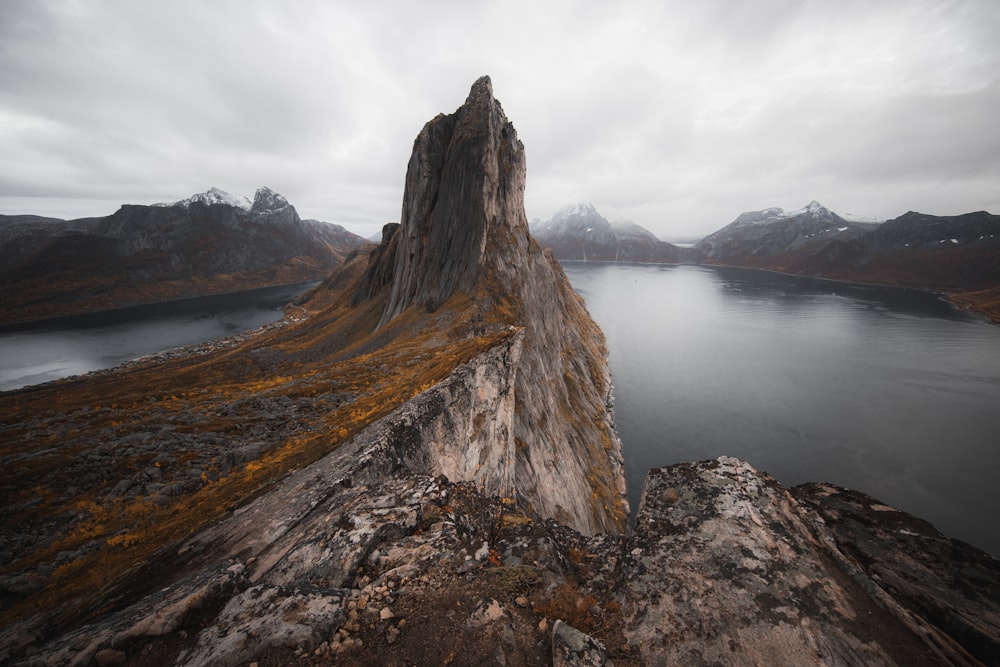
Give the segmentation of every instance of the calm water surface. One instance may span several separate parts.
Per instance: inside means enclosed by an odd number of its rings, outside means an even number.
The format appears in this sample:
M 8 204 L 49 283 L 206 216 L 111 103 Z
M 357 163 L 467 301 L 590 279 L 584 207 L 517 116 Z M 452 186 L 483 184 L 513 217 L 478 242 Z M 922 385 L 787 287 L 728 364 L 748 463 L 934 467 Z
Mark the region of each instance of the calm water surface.
M 1000 329 L 924 293 L 900 289 L 858 287 L 747 270 L 564 262 L 566 273 L 605 333 L 615 378 L 616 422 L 624 448 L 631 504 L 636 507 L 648 468 L 727 455 L 741 457 L 788 485 L 822 480 L 857 489 L 932 522 L 940 530 L 1000 556 L 1000 482 Z
M 0 328 L 0 391 L 112 367 L 129 360 L 156 352 L 227 336 L 279 320 L 283 317 L 283 307 L 316 283 L 306 283 L 258 289 L 232 294 L 193 298 Z
M 727 454 L 743 458 L 788 485 L 825 480 L 862 491 L 932 522 L 944 532 L 1000 556 L 1000 532 L 995 515 L 1000 508 L 1000 330 L 923 293 L 894 289 L 855 287 L 743 270 L 566 262 L 563 268 L 606 334 L 616 386 L 616 420 L 624 448 L 631 504 L 636 507 L 648 468 Z M 168 303 L 0 329 L 0 389 L 8 389 L 112 366 L 149 353 L 224 336 L 281 319 L 283 306 L 310 286 L 298 285 Z

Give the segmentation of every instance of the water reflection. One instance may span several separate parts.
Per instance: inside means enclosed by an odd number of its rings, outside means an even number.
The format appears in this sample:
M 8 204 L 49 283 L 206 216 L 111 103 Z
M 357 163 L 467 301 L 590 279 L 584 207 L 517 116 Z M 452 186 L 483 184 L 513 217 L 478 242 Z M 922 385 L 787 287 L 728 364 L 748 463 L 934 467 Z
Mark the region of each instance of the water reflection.
M 223 337 L 276 321 L 283 316 L 283 307 L 316 282 L 251 290 L 234 294 L 195 298 L 22 324 L 0 328 L 0 390 L 7 390 L 115 366 L 125 361 L 155 352 Z
M 742 457 L 789 485 L 810 481 L 828 481 L 858 489 L 929 520 L 947 533 L 1000 555 L 1000 535 L 993 527 L 993 511 L 1000 506 L 1000 490 L 991 479 L 1000 468 L 1000 451 L 994 444 L 1000 421 L 1000 329 L 919 291 L 848 285 L 749 270 L 565 263 L 564 268 L 606 334 L 616 386 L 616 419 L 625 448 L 631 502 L 636 505 L 647 468 L 726 454 Z

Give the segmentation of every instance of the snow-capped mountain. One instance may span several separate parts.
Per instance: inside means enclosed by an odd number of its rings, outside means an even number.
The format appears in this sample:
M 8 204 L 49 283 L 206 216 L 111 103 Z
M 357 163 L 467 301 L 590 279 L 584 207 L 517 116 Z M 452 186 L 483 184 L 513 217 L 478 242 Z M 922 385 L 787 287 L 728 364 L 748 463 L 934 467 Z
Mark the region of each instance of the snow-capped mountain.
M 302 219 L 285 197 L 265 187 L 256 191 L 254 203 L 214 188 L 168 205 L 124 205 L 111 216 L 78 221 L 15 221 L 4 234 L 13 242 L 0 246 L 0 302 L 5 304 L 0 323 L 43 318 L 184 297 L 322 279 L 364 240 L 337 225 Z
M 913 286 L 949 292 L 970 290 L 964 303 L 974 303 L 979 310 L 1000 319 L 1000 221 L 1000 217 L 983 211 L 955 216 L 936 216 L 912 212 L 881 223 L 853 215 L 838 215 L 814 201 L 805 207 L 788 213 L 776 207 L 743 213 L 727 226 L 697 243 L 698 260 L 704 263 L 767 269 L 796 274 L 851 281 Z
M 265 186 L 260 188 L 256 191 L 253 203 L 249 210 L 256 214 L 277 212 L 289 207 L 290 205 L 286 198 Z
M 873 229 L 875 224 L 850 221 L 828 209 L 815 200 L 804 207 L 788 212 L 778 207 L 742 213 L 730 224 L 705 238 L 697 244 L 698 251 L 707 259 L 718 263 L 751 266 L 773 263 L 775 256 L 798 252 L 807 246 L 836 237 L 841 240 L 854 238 Z
M 238 197 L 216 187 L 213 187 L 205 192 L 196 194 L 184 199 L 171 203 L 166 203 L 156 204 L 153 206 L 166 207 L 176 207 L 189 208 L 192 204 L 197 203 L 209 205 L 218 204 L 222 204 L 242 209 L 246 211 L 250 211 L 252 206 L 251 202 L 245 197 Z
M 676 246 L 659 240 L 651 232 L 631 221 L 617 219 L 613 224 L 604 218 L 591 203 L 579 203 L 562 207 L 549 221 L 533 220 L 531 224 L 531 232 L 539 243 L 550 248 L 557 259 L 593 261 L 651 262 L 670 263 L 678 261 L 679 254 Z

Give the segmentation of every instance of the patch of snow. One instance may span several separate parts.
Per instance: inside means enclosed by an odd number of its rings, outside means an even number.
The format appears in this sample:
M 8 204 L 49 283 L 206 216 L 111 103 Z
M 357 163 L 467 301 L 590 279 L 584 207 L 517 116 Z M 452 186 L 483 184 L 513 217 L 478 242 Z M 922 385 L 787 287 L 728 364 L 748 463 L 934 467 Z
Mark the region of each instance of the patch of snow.
M 249 211 L 252 206 L 251 202 L 245 197 L 237 197 L 216 187 L 212 187 L 206 192 L 196 194 L 184 199 L 168 204 L 155 204 L 158 206 L 179 206 L 187 208 L 192 204 L 196 202 L 203 203 L 208 205 L 217 204 L 223 204 Z
M 589 203 L 578 203 L 565 206 L 558 211 L 554 217 L 554 218 L 561 217 L 596 215 L 597 213 L 593 205 Z
M 880 224 L 886 221 L 884 218 L 878 218 L 850 213 L 839 213 L 840 217 L 849 222 L 862 223 L 871 223 Z
M 848 227 L 844 226 L 846 227 L 841 227 L 837 228 L 837 231 L 840 232 L 847 231 L 848 229 Z
M 952 242 L 950 243 L 957 244 L 960 242 L 957 239 L 953 238 L 949 240 Z

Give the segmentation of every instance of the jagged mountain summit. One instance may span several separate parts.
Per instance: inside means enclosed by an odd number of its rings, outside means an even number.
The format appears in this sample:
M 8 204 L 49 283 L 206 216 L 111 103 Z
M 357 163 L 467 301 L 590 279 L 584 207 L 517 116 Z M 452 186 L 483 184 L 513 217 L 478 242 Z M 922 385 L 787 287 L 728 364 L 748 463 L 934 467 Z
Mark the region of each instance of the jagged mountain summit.
M 620 448 L 606 404 L 609 399 L 610 381 L 603 336 L 553 259 L 542 251 L 529 233 L 523 202 L 526 170 L 523 145 L 493 94 L 488 77 L 475 82 L 464 105 L 451 115 L 440 115 L 426 124 L 416 140 L 408 167 L 400 225 L 387 225 L 381 245 L 370 261 L 355 294 L 355 305 L 384 291 L 387 299 L 377 325 L 383 327 L 413 307 L 435 312 L 457 295 L 473 296 L 476 306 L 468 319 L 482 327 L 510 326 L 525 330 L 514 382 L 515 415 L 511 426 L 513 490 L 541 512 L 586 533 L 623 530 L 626 510 Z
M 322 279 L 364 240 L 337 225 L 302 219 L 285 198 L 266 187 L 257 190 L 253 203 L 215 188 L 171 204 L 124 205 L 112 216 L 74 221 L 35 221 L 4 225 L 0 230 L 0 293 L 6 305 L 0 323 L 59 316 L 165 300 Z
M 179 207 L 187 209 L 194 203 L 198 203 L 208 205 L 218 204 L 240 208 L 249 212 L 252 205 L 248 198 L 235 196 L 225 191 L 215 187 L 211 187 L 208 191 L 196 194 L 169 204 L 163 203 L 153 205 L 156 206 L 164 207 L 168 206 Z
M 780 263 L 791 263 L 804 254 L 809 255 L 818 244 L 834 238 L 840 241 L 856 238 L 874 228 L 875 224 L 849 221 L 813 200 L 805 207 L 789 212 L 777 207 L 742 213 L 729 225 L 701 240 L 695 247 L 700 255 L 709 262 L 763 268 Z
M 579 203 L 562 207 L 549 221 L 537 220 L 532 226 L 532 233 L 541 245 L 551 248 L 556 258 L 564 260 L 675 263 L 681 259 L 680 249 L 669 243 L 661 241 L 649 231 L 634 222 L 623 220 L 610 222 L 589 203 Z

